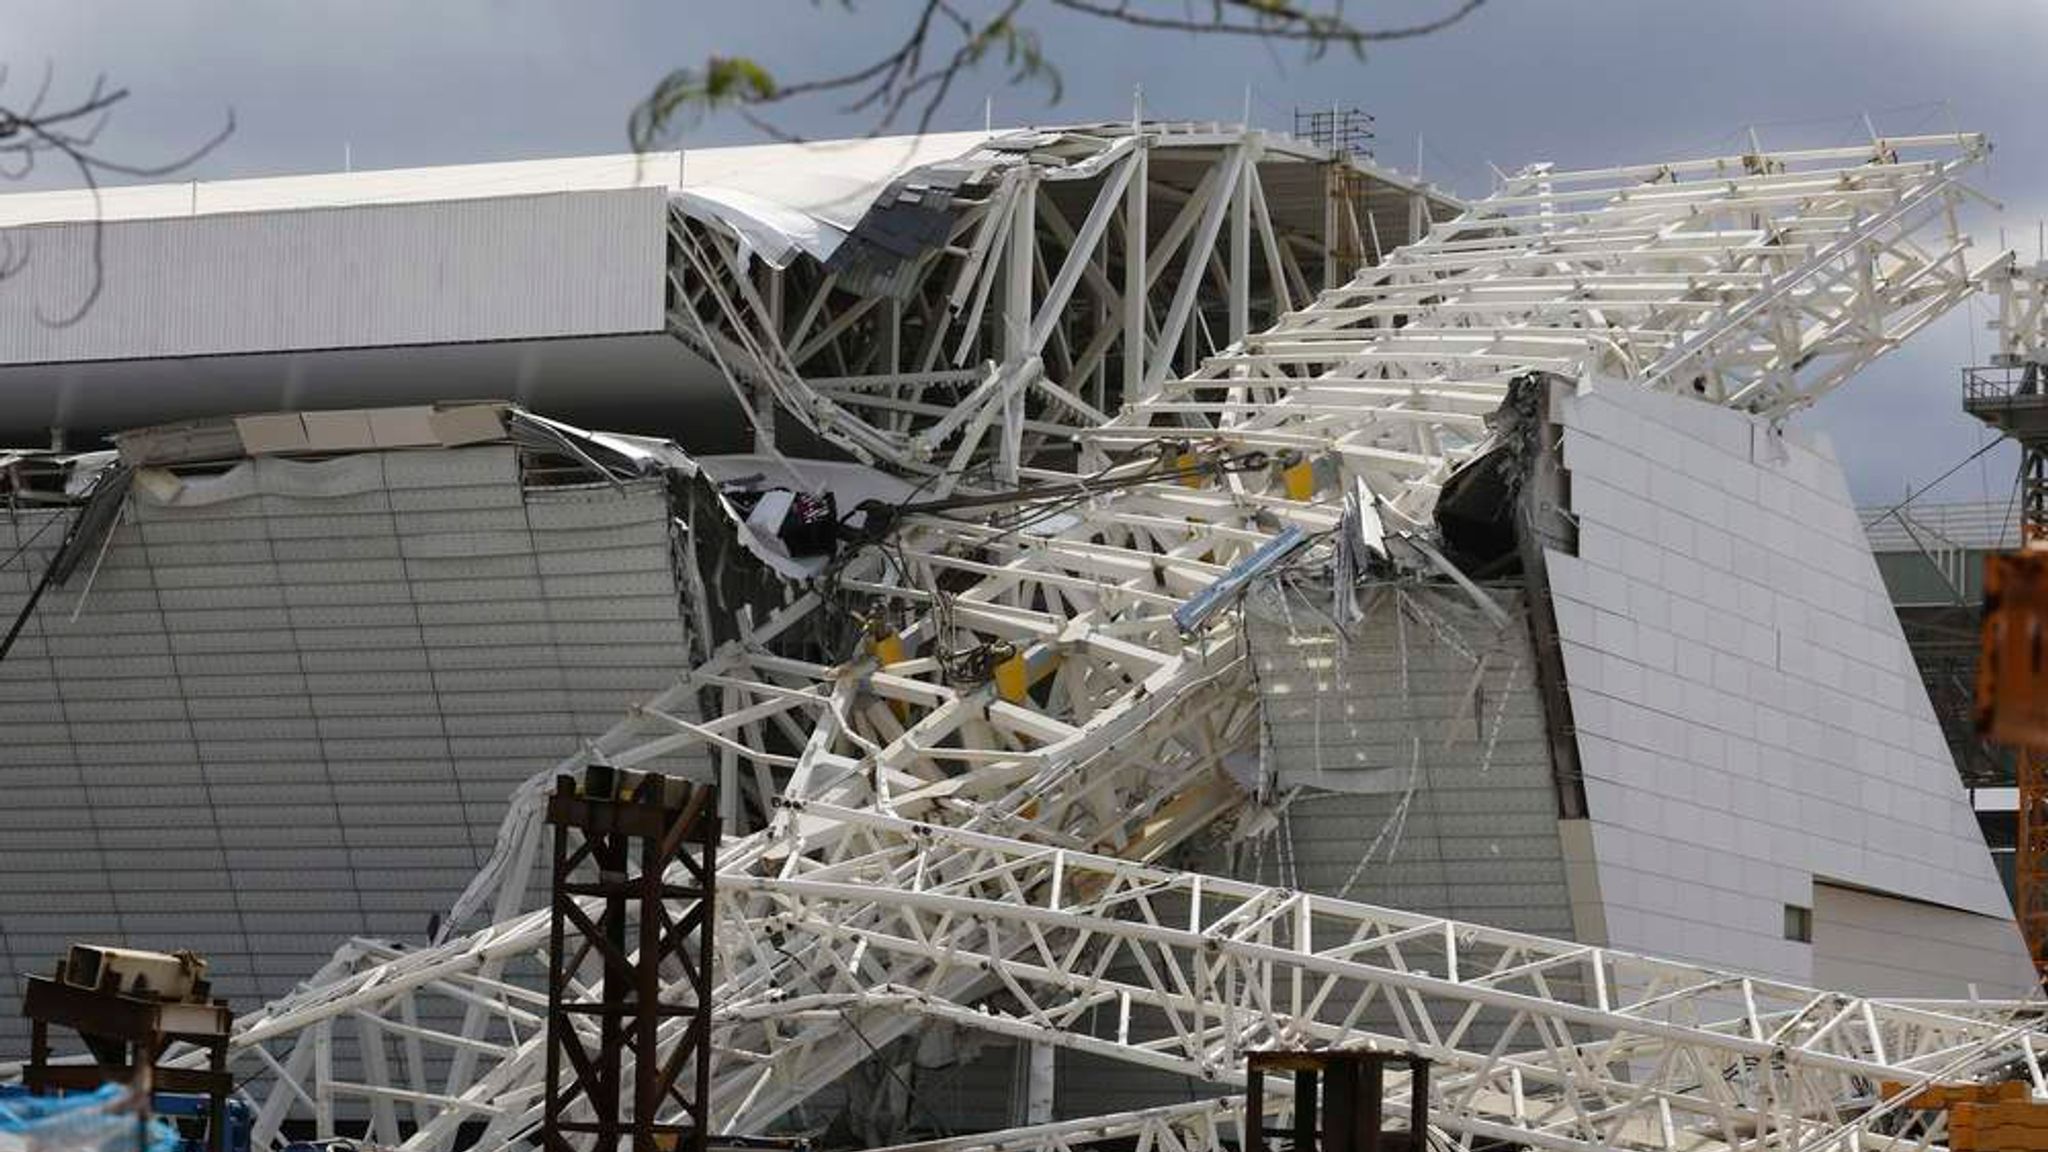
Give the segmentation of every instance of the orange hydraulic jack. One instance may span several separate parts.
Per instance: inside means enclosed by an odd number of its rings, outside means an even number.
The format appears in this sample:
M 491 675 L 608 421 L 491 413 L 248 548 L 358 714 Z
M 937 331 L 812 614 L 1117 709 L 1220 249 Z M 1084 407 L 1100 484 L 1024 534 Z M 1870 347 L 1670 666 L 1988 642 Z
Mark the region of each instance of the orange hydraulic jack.
M 1914 1110 L 1945 1111 L 1948 1117 L 1947 1147 L 1954 1152 L 2048 1152 L 2048 1105 L 2033 1103 L 2024 1081 L 1983 1085 L 1933 1086 L 1914 1091 L 1904 1106 Z M 1909 1089 L 1898 1083 L 1885 1083 L 1883 1092 L 1887 1100 L 1906 1093 Z

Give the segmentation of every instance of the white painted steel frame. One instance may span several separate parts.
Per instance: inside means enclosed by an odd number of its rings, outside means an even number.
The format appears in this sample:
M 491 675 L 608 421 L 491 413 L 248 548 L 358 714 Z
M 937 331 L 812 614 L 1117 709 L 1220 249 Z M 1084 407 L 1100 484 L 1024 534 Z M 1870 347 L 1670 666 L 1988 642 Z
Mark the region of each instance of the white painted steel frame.
M 811 592 L 727 646 L 593 745 L 589 753 L 626 767 L 700 744 L 786 799 L 772 826 L 723 851 L 715 1108 L 729 1131 L 757 1131 L 930 1018 L 1231 1085 L 1247 1045 L 1367 1043 L 1423 1053 L 1444 1064 L 1439 1125 L 1462 1144 L 1501 1139 L 1556 1150 L 1883 1147 L 1868 1108 L 1876 1081 L 2020 1072 L 2044 1089 L 2034 1011 L 2007 1004 L 1917 1005 L 1858 998 L 1157 867 L 1162 853 L 1249 804 L 1223 766 L 1253 747 L 1257 716 L 1233 611 L 1184 636 L 1170 614 L 1287 526 L 1326 534 L 1364 492 L 1397 530 L 1425 528 L 1448 473 L 1489 445 L 1484 421 L 1522 371 L 1618 377 L 1775 417 L 1805 405 L 1975 289 L 1954 218 L 1959 173 L 1984 153 L 1979 138 L 1940 136 L 1843 149 L 1571 174 L 1531 169 L 1503 192 L 1178 380 L 1126 358 L 1121 414 L 1079 433 L 1086 479 L 1098 490 L 1030 530 L 1002 520 L 915 519 L 892 550 L 851 564 L 837 589 L 896 615 L 902 648 L 869 647 L 832 666 L 783 654 L 777 641 L 824 607 Z M 299 993 L 240 1022 L 237 1066 L 268 1071 L 257 1136 L 297 1114 L 330 1128 L 336 1097 L 368 1101 L 377 1139 L 438 1150 L 474 1119 L 489 1150 L 523 1135 L 539 1112 L 537 996 L 506 976 L 543 945 L 543 914 L 521 909 L 536 857 L 538 782 L 517 799 L 492 861 L 454 915 L 494 924 L 413 953 L 358 941 Z M 1274 467 L 1157 480 L 1161 461 L 1239 462 L 1249 450 L 1324 462 L 1307 499 Z M 1103 1120 L 1172 1148 L 1212 1113 Z M 948 680 L 949 654 L 1000 644 L 1014 675 Z M 1006 449 L 1001 455 L 1026 486 L 1077 479 Z M 1051 1125 L 990 1146 L 1061 1146 L 1083 1128 Z M 677 702 L 711 692 L 724 707 L 703 724 L 680 719 Z M 334 1046 L 350 1044 L 366 1083 L 334 1079 Z M 850 437 L 854 417 L 812 410 Z M 459 1031 L 417 1024 L 460 1016 Z
M 912 256 L 903 300 L 849 294 L 835 273 L 806 279 L 748 260 L 739 238 L 715 222 L 696 220 L 679 204 L 672 213 L 671 330 L 736 381 L 757 419 L 757 449 L 773 449 L 775 407 L 856 457 L 931 478 L 939 495 L 964 482 L 971 463 L 987 466 L 986 482 L 1015 483 L 1020 460 L 1045 446 L 1064 448 L 1072 431 L 1107 421 L 1117 399 L 1154 391 L 1178 364 L 1193 367 L 1189 350 L 1219 351 L 1247 334 L 1256 307 L 1267 321 L 1308 294 L 1303 262 L 1331 259 L 1327 238 L 1275 217 L 1260 172 L 1292 165 L 1317 175 L 1334 162 L 1353 173 L 1348 186 L 1367 196 L 1410 202 L 1424 220 L 1456 202 L 1350 157 L 1330 161 L 1316 147 L 1261 131 L 1147 123 L 1050 132 L 1014 164 L 996 168 L 985 200 L 960 199 L 948 243 Z M 1053 194 L 1067 187 L 1084 191 L 1090 207 L 1076 223 Z M 1200 304 L 1220 296 L 1223 332 L 1213 332 Z M 1153 207 L 1172 209 L 1162 234 L 1150 235 Z M 1154 155 L 1175 164 L 1172 182 L 1155 172 Z M 1358 205 L 1345 205 L 1355 230 Z

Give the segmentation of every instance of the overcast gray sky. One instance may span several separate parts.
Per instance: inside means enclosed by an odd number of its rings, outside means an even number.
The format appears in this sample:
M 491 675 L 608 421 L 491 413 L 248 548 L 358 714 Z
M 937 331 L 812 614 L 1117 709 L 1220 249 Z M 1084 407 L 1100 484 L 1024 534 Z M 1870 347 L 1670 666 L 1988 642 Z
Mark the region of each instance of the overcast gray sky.
M 968 78 L 939 127 L 977 127 L 992 94 L 997 125 L 1126 117 L 1136 85 L 1153 115 L 1238 120 L 1249 95 L 1254 121 L 1285 128 L 1294 107 L 1362 106 L 1379 117 L 1379 159 L 1471 195 L 1486 191 L 1489 162 L 1507 170 L 1536 159 L 1583 167 L 1739 149 L 1745 125 L 1757 125 L 1767 146 L 1856 141 L 1867 111 L 1883 133 L 1968 129 L 1989 133 L 1998 151 L 1978 186 L 2007 205 L 2007 238 L 2031 259 L 2037 219 L 2048 213 L 2048 135 L 2038 124 L 2048 98 L 2048 3 L 2030 0 L 1492 0 L 1462 25 L 1426 39 L 1383 46 L 1362 62 L 1340 55 L 1308 62 L 1298 50 L 1121 29 L 1027 5 L 1067 83 L 1064 100 L 1051 106 L 1040 89 L 1006 87 L 999 69 Z M 146 163 L 205 136 L 232 107 L 239 130 L 191 174 L 200 179 L 339 169 L 346 148 L 359 169 L 621 150 L 628 109 L 666 69 L 718 52 L 755 54 L 787 79 L 868 62 L 899 31 L 909 0 L 862 0 L 850 13 L 836 0 L 634 0 L 614 3 L 535 0 L 3 0 L 10 97 L 33 85 L 47 60 L 64 86 L 103 72 L 135 95 L 105 136 L 109 154 Z M 1859 499 L 1886 502 L 1931 479 L 1988 439 L 1958 408 L 1958 368 L 1989 353 L 1983 307 L 1955 315 L 1824 402 L 1806 422 L 1833 435 Z M 2007 498 L 2015 458 L 2003 447 L 1965 469 L 1932 499 Z M 816 107 L 788 118 L 791 128 L 818 136 L 867 127 Z M 1443 4 L 1351 0 L 1350 12 L 1407 22 Z M 686 137 L 686 146 L 754 139 L 743 123 L 716 119 Z M 1982 257 L 1997 249 L 1999 220 L 1984 212 L 1975 219 Z

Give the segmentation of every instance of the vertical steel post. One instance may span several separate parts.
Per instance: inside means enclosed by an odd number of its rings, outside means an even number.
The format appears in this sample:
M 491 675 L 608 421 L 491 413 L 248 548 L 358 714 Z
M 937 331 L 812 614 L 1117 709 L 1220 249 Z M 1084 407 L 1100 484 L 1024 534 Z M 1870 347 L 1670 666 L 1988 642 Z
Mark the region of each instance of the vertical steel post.
M 1137 401 L 1144 393 L 1146 367 L 1151 351 L 1146 322 L 1150 287 L 1147 274 L 1149 242 L 1148 229 L 1149 136 L 1139 130 L 1131 162 L 1136 167 L 1125 189 L 1123 272 L 1123 401 L 1129 403 Z
M 1250 331 L 1250 286 L 1252 182 L 1256 179 L 1257 144 L 1253 133 L 1247 129 L 1240 138 L 1240 147 L 1245 150 L 1247 157 L 1231 190 L 1232 197 L 1229 242 L 1229 292 L 1227 306 L 1227 339 L 1232 345 L 1241 342 Z
M 709 1055 L 713 896 L 718 832 L 717 790 L 650 773 L 619 772 L 598 764 L 587 769 L 584 778 L 560 777 L 546 813 L 555 830 L 549 950 L 547 1083 L 543 1103 L 542 1145 L 551 1152 L 583 1152 L 576 1138 L 589 1137 L 589 1152 L 618 1152 L 629 1137 L 631 1152 L 702 1152 L 709 1135 Z M 578 973 L 594 955 L 602 972 L 594 999 L 576 994 Z M 664 962 L 683 970 L 689 994 L 664 1003 Z M 597 1049 L 591 1052 L 577 1023 L 596 1017 Z M 683 1027 L 662 1051 L 665 1026 L 679 1019 Z
M 1300 1067 L 1294 1071 L 1295 1089 L 1294 1093 L 1293 1152 L 1314 1152 L 1317 1147 L 1318 1095 L 1318 1070 L 1313 1067 Z
M 1369 1054 L 1351 1070 L 1356 1077 L 1356 1152 L 1383 1152 L 1384 1088 L 1385 1058 L 1379 1054 Z
M 1264 1120 L 1264 1069 L 1255 1057 L 1247 1061 L 1247 1088 L 1241 1132 L 1241 1142 L 1245 1152 L 1266 1152 Z

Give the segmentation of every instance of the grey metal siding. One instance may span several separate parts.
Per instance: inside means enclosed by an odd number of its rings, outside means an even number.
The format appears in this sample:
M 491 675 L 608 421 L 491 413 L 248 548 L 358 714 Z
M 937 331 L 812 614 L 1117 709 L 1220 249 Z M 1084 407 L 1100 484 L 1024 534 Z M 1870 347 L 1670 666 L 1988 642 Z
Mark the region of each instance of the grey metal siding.
M 100 297 L 75 325 L 51 325 L 86 299 L 94 279 L 91 224 L 61 224 L 9 230 L 34 254 L 24 274 L 8 287 L 17 305 L 0 311 L 0 365 L 548 338 L 660 331 L 664 317 L 665 195 L 659 187 L 498 198 L 108 222 L 103 226 L 104 260 Z
M 1249 640 L 1265 715 L 1265 764 L 1281 787 L 1305 786 L 1271 838 L 1229 851 L 1215 842 L 1190 849 L 1184 862 L 1195 869 L 1425 914 L 1445 916 L 1561 938 L 1575 935 L 1543 717 L 1519 592 L 1495 592 L 1510 621 L 1500 630 L 1457 592 L 1410 587 L 1400 592 L 1405 619 L 1391 590 L 1353 623 L 1341 645 L 1323 606 L 1293 603 L 1290 609 L 1255 595 L 1246 600 Z M 1058 1053 L 1057 1109 L 1063 1117 L 1175 1103 L 1217 1093 L 1219 1086 L 1071 1051 Z M 995 1047 L 964 1080 L 999 1078 L 1015 1053 Z M 985 1109 L 952 1120 L 963 1126 L 1001 1121 Z M 1359 865 L 1378 836 L 1373 861 Z M 1407 795 L 1406 818 L 1395 818 Z
M 1247 605 L 1252 650 L 1262 690 L 1268 763 L 1281 786 L 1309 788 L 1293 805 L 1281 835 L 1291 840 L 1291 867 L 1282 873 L 1277 847 L 1236 867 L 1248 878 L 1404 909 L 1557 936 L 1573 935 L 1552 773 L 1520 594 L 1496 593 L 1510 623 L 1501 629 L 1455 591 L 1390 590 L 1339 641 L 1325 616 L 1297 605 L 1291 613 Z M 1375 836 L 1382 836 L 1372 865 L 1357 866 Z M 1406 817 L 1393 819 L 1407 795 Z
M 101 939 L 154 948 L 190 947 L 212 958 L 222 991 L 243 1011 L 305 978 L 349 935 L 419 939 L 490 852 L 505 799 L 518 782 L 555 764 L 637 702 L 667 686 L 687 662 L 684 625 L 670 562 L 667 500 L 658 482 L 523 492 L 509 447 L 351 457 L 376 464 L 367 490 L 328 497 L 279 493 L 286 471 L 324 466 L 256 461 L 258 495 L 190 508 L 132 503 L 81 606 L 85 572 L 48 596 L 0 671 L 0 954 L 7 975 L 46 968 L 71 939 Z M 54 528 L 0 575 L 0 616 L 12 619 L 61 530 Z M 0 514 L 0 555 L 11 553 L 54 513 Z M 13 1014 L 0 1013 L 0 1061 L 21 1053 L 25 1039 Z

